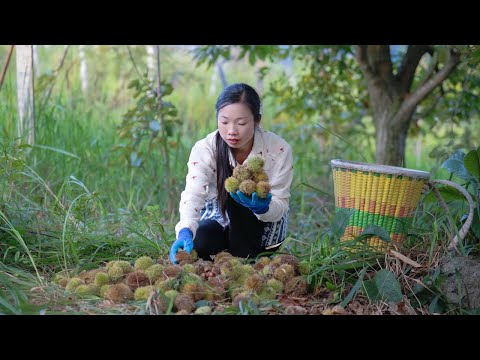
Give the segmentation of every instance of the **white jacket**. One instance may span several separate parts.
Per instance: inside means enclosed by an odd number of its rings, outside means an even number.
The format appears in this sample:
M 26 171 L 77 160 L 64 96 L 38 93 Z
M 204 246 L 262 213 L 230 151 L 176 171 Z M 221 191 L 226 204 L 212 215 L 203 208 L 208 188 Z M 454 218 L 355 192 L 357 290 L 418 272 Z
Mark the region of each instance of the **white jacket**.
M 185 189 L 181 194 L 181 198 L 179 206 L 180 220 L 175 227 L 177 238 L 179 231 L 183 228 L 190 228 L 194 237 L 198 228 L 198 224 L 206 203 L 216 202 L 217 195 L 216 182 L 215 139 L 218 129 L 197 142 L 192 148 L 188 162 L 188 171 Z M 277 135 L 257 126 L 255 131 L 253 147 L 247 159 L 258 154 L 265 158 L 264 170 L 268 175 L 271 188 L 272 199 L 268 210 L 265 214 L 256 215 L 259 220 L 266 222 L 277 222 L 286 217 L 289 207 L 290 189 L 293 176 L 293 163 L 291 147 L 287 142 Z M 237 164 L 232 153 L 230 153 L 230 163 L 234 168 Z

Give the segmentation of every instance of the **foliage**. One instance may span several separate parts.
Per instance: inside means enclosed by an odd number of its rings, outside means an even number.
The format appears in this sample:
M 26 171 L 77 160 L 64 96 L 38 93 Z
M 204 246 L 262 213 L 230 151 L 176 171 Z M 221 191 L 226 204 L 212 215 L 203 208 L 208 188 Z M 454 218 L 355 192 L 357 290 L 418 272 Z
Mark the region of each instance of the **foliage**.
M 124 114 L 122 122 L 118 128 L 119 137 L 126 142 L 115 147 L 121 151 L 130 166 L 141 167 L 145 152 L 149 153 L 155 150 L 159 144 L 166 142 L 170 146 L 175 146 L 174 134 L 175 126 L 180 124 L 176 107 L 170 102 L 162 100 L 164 97 L 168 96 L 173 92 L 173 88 L 171 84 L 165 81 L 161 81 L 160 96 L 155 88 L 153 80 L 147 78 L 147 74 L 145 74 L 144 82 L 139 79 L 131 81 L 127 88 L 134 90 L 133 96 L 136 100 L 136 104 Z M 142 148 L 143 143 L 149 143 L 146 147 Z
M 385 269 L 381 269 L 383 270 L 378 271 L 372 279 L 363 282 L 363 289 L 371 302 L 375 302 L 381 300 L 387 302 L 399 303 L 403 298 L 400 284 L 393 273 Z
M 470 194 L 475 201 L 476 199 L 476 207 L 471 228 L 473 235 L 476 237 L 477 241 L 480 240 L 480 219 L 479 215 L 480 201 L 480 146 L 476 149 L 472 149 L 466 154 L 460 150 L 456 150 L 441 166 L 445 168 L 453 175 L 464 181 L 467 181 L 462 184 L 468 191 L 470 188 Z M 444 189 L 440 194 L 450 200 L 464 200 L 464 196 L 457 191 L 457 192 L 452 193 L 452 191 L 446 192 Z M 461 220 L 464 221 L 468 214 L 464 214 Z

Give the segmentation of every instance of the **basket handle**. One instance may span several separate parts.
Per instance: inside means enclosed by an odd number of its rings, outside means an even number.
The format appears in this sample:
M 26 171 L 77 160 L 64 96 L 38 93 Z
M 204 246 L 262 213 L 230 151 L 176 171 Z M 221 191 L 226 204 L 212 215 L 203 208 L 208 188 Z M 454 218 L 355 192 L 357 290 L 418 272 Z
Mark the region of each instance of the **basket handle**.
M 464 238 L 473 222 L 474 208 L 475 207 L 471 196 L 464 188 L 457 184 L 451 181 L 445 180 L 433 180 L 428 182 L 432 189 L 440 204 L 447 214 L 450 212 L 445 202 L 437 188 L 436 189 L 435 184 L 441 184 L 451 186 L 461 192 L 466 198 L 469 204 L 469 214 L 467 219 L 457 235 L 453 238 L 449 246 L 448 245 L 448 250 L 452 250 L 457 248 L 458 240 L 459 236 L 462 242 Z M 449 216 L 450 224 L 452 228 L 456 228 L 453 222 Z

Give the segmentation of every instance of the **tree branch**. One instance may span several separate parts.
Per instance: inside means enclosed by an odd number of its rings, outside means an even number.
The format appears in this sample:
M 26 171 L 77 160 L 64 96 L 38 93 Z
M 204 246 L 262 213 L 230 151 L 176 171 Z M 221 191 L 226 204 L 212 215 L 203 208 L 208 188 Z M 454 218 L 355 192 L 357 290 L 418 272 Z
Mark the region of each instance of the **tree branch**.
M 373 73 L 371 68 L 370 67 L 368 62 L 367 51 L 368 46 L 366 45 L 358 45 L 357 48 L 356 54 L 356 58 L 360 68 L 363 72 L 367 78 L 372 78 L 374 74 Z
M 6 73 L 7 69 L 8 68 L 12 53 L 15 46 L 16 45 L 10 45 L 2 71 L 0 75 L 0 90 L 1 90 Z
M 397 78 L 401 85 L 402 89 L 406 92 L 408 92 L 412 84 L 414 78 L 415 72 L 420 60 L 426 52 L 432 52 L 433 50 L 432 46 L 422 45 L 412 45 L 408 47 L 407 52 L 403 59 L 400 69 L 398 73 Z
M 405 99 L 402 104 L 397 114 L 401 118 L 409 119 L 409 116 L 406 116 L 407 114 L 412 112 L 418 104 L 422 101 L 439 85 L 450 75 L 460 62 L 460 52 L 455 48 L 450 48 L 450 55 L 448 60 L 441 70 L 435 73 L 435 75 L 424 83 L 423 85 L 418 87 L 413 94 Z
M 434 99 L 432 102 L 432 104 L 420 114 L 415 115 L 412 119 L 415 122 L 421 119 L 426 117 L 431 114 L 436 107 L 441 98 L 443 97 L 442 94 L 438 94 Z
M 368 60 L 372 69 L 375 74 L 380 76 L 385 81 L 389 84 L 392 84 L 394 80 L 392 64 L 391 60 L 390 49 L 389 45 L 370 45 L 367 50 L 368 50 Z

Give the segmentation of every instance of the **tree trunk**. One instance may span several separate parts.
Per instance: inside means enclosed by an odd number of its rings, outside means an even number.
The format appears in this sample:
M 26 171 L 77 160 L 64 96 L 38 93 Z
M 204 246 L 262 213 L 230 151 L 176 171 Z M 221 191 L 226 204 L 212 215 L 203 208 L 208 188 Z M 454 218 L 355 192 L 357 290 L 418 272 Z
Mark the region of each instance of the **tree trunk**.
M 18 114 L 17 129 L 19 138 L 24 138 L 27 144 L 33 145 L 35 141 L 35 129 L 34 106 L 33 77 L 33 45 L 16 45 L 16 61 L 17 83 L 17 94 Z
M 408 133 L 408 129 L 409 119 L 403 119 L 403 121 L 399 120 L 395 121 L 390 118 L 385 118 L 376 120 L 376 163 L 381 164 L 385 164 L 406 167 L 405 160 L 405 153 L 406 141 Z
M 163 104 L 161 87 L 160 54 L 160 50 L 159 45 L 153 46 L 154 54 L 156 58 L 156 75 L 157 93 L 159 104 L 160 124 L 162 131 L 162 148 L 164 164 L 164 183 L 165 189 L 173 189 L 173 180 L 171 176 L 170 167 L 168 143 L 168 135 L 166 129 L 165 118 L 163 114 Z M 171 216 L 174 206 L 173 192 L 169 190 L 167 197 L 167 216 Z
M 156 71 L 155 70 L 155 46 L 151 45 L 147 45 L 147 64 L 148 76 L 150 79 L 154 79 Z
M 424 54 L 433 53 L 434 48 L 427 45 L 410 45 L 407 50 L 397 74 L 393 74 L 393 69 L 389 45 L 359 45 L 356 54 L 357 61 L 365 76 L 376 130 L 376 162 L 382 164 L 406 167 L 405 160 L 405 153 L 406 141 L 411 120 L 419 104 L 438 86 L 450 75 L 460 62 L 460 52 L 454 47 L 450 47 L 449 56 L 442 68 L 426 77 L 416 88 L 412 89 L 412 85 L 417 67 Z
M 84 94 L 87 94 L 88 86 L 88 79 L 87 66 L 85 54 L 85 45 L 79 45 L 79 53 L 80 67 L 80 71 L 81 87 Z
M 8 67 L 10 63 L 11 56 L 13 52 L 15 45 L 10 45 L 6 57 L 2 70 L 0 74 L 0 90 L 1 90 L 6 74 Z
M 227 87 L 228 85 L 228 81 L 227 81 L 225 73 L 223 69 L 223 65 L 225 64 L 225 61 L 221 61 L 223 62 L 218 62 L 217 65 L 218 72 L 221 82 L 223 88 Z
M 34 73 L 35 77 L 38 77 L 40 74 L 39 55 L 38 54 L 38 45 L 33 45 L 33 55 Z

